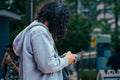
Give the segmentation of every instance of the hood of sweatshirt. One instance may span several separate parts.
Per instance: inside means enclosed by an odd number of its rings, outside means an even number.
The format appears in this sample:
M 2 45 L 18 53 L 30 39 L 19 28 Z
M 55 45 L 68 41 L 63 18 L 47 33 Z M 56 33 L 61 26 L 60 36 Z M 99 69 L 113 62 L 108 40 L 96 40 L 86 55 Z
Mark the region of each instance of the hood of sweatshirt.
M 20 56 L 20 55 L 22 52 L 23 47 L 23 43 L 26 32 L 30 30 L 32 28 L 36 26 L 42 26 L 47 28 L 45 25 L 37 21 L 34 21 L 29 25 L 22 31 L 17 35 L 13 42 L 13 49 L 16 55 L 19 56 Z

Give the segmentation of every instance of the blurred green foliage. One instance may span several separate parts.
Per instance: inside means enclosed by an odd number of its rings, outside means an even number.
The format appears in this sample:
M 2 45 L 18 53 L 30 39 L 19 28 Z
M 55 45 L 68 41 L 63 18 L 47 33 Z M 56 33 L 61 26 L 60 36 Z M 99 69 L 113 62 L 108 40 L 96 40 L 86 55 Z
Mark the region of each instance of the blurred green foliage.
M 78 71 L 79 77 L 83 78 L 81 79 L 84 80 L 96 80 L 97 72 L 92 70 L 88 70 L 90 71 Z
M 71 20 L 70 21 L 68 26 L 68 30 L 66 36 L 63 40 L 58 40 L 56 41 L 58 49 L 60 53 L 63 53 L 69 50 L 73 52 L 74 53 L 76 53 L 82 50 L 89 50 L 90 46 L 90 40 L 91 26 L 90 20 L 86 18 L 84 18 L 81 16 L 77 15 L 73 15 Z
M 26 1 L 24 0 L 0 0 L 0 9 L 6 9 L 13 12 L 21 14 L 24 14 L 26 10 L 25 7 L 26 9 Z
M 69 50 L 73 52 L 71 53 L 76 53 L 81 51 L 82 50 L 86 50 L 86 51 L 90 49 L 90 36 L 91 38 L 90 34 L 92 31 L 92 25 L 90 19 L 82 16 L 83 15 L 77 14 L 77 8 L 76 1 L 72 0 L 64 0 L 65 3 L 70 7 L 71 13 L 72 14 L 71 19 L 68 26 L 68 30 L 66 36 L 63 40 L 56 40 L 57 47 L 59 52 L 61 53 L 59 54 L 62 54 L 67 51 Z

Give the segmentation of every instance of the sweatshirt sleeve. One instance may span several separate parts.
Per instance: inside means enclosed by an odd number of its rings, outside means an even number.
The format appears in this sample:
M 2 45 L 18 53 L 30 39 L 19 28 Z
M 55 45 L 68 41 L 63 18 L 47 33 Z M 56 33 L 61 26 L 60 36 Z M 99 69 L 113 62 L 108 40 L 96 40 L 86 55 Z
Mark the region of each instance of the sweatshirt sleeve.
M 58 56 L 54 56 L 57 54 L 58 54 L 55 50 L 53 45 L 51 37 L 45 32 L 41 32 L 37 30 L 38 31 L 35 31 L 33 36 L 32 37 L 32 43 L 34 58 L 37 65 L 38 69 L 44 73 L 49 73 L 56 72 L 61 70 L 65 67 L 68 66 L 68 59 L 65 57 L 61 58 Z

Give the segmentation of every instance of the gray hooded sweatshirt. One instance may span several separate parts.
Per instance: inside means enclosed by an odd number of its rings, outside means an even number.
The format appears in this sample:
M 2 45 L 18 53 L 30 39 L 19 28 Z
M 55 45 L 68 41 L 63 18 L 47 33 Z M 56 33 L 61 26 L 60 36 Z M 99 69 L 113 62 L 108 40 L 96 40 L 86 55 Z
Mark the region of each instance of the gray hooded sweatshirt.
M 58 53 L 55 47 L 54 41 L 47 27 L 43 24 L 37 21 L 33 21 L 31 24 L 18 34 L 16 38 L 14 40 L 13 44 L 13 48 L 16 54 L 16 55 L 20 56 L 20 63 L 19 80 L 63 80 L 63 78 L 62 69 L 67 66 L 68 66 L 68 59 L 66 57 L 60 58 L 58 55 Z

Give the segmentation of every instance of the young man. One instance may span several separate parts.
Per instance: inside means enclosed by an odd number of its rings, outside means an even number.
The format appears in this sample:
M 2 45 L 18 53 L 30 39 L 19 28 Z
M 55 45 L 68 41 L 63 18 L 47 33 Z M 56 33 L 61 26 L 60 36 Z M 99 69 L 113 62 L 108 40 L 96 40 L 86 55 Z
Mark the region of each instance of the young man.
M 74 54 L 73 54 L 69 51 L 64 55 L 66 56 L 62 58 L 58 56 L 58 53 L 54 43 L 53 37 L 58 38 L 59 38 L 63 37 L 64 33 L 65 33 L 67 24 L 70 17 L 70 12 L 69 10 L 62 2 L 58 1 L 54 1 L 44 5 L 40 10 L 37 17 L 37 20 L 34 21 L 20 33 L 18 35 L 15 39 L 13 45 L 14 50 L 17 55 L 20 56 L 21 59 L 20 64 L 20 80 L 63 80 L 63 78 L 62 69 L 70 64 L 72 64 L 75 59 L 78 56 Z

